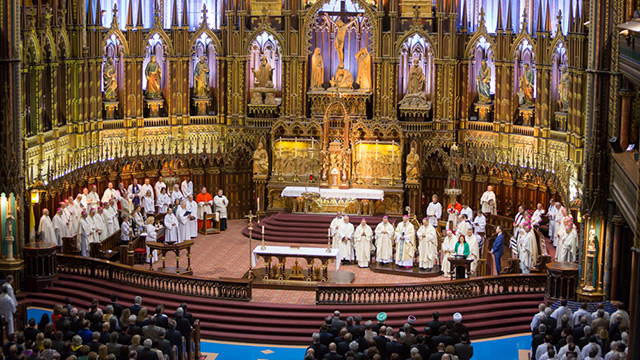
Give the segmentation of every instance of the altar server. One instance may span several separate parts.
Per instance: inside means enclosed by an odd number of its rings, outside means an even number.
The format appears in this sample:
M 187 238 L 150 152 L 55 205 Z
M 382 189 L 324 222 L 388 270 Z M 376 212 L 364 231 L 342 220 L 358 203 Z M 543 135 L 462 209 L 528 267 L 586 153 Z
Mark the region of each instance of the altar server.
M 178 222 L 178 244 L 184 241 L 190 239 L 188 224 L 189 220 L 189 216 L 190 214 L 187 209 L 187 202 L 184 200 L 182 200 L 177 210 L 176 215 Z
M 413 266 L 413 262 L 415 254 L 415 227 L 410 223 L 407 215 L 405 215 L 402 222 L 396 227 L 395 235 L 396 245 L 396 252 L 395 261 L 396 265 L 409 268 Z
M 535 264 L 538 254 L 535 234 L 530 225 L 528 223 L 523 226 L 525 234 L 518 241 L 519 247 L 519 251 L 520 267 L 524 275 L 530 273 L 531 269 Z
M 442 205 L 438 201 L 438 197 L 435 193 L 432 196 L 432 202 L 428 205 L 426 213 L 429 222 L 433 227 L 437 228 L 438 224 L 438 220 L 442 217 Z
M 422 222 L 422 226 L 418 229 L 417 234 L 419 245 L 418 249 L 419 257 L 419 267 L 422 269 L 432 269 L 435 263 L 437 256 L 437 234 L 435 229 L 430 223 L 428 218 L 424 218 Z
M 14 334 L 14 316 L 17 309 L 16 304 L 12 297 L 9 294 L 9 286 L 3 286 L 0 295 L 0 314 L 4 319 L 7 324 L 7 334 Z
M 376 261 L 382 263 L 388 263 L 392 262 L 393 250 L 393 245 L 394 229 L 393 225 L 389 223 L 388 216 L 385 215 L 382 222 L 378 224 L 375 230 L 376 242 Z
M 86 187 L 82 189 L 82 194 L 80 194 L 80 201 L 82 205 L 86 210 L 87 208 L 88 210 L 90 201 L 89 196 L 89 191 Z
M 165 188 L 163 189 L 167 190 L 167 186 L 163 181 L 163 177 L 159 175 L 158 180 L 154 185 L 154 189 L 155 191 L 154 195 L 157 196 L 162 193 L 161 192 L 162 188 Z
M 90 209 L 88 219 L 89 223 L 92 228 L 93 232 L 89 239 L 89 244 L 92 243 L 100 242 L 100 238 L 98 226 L 96 222 L 96 210 L 94 209 Z
M 523 233 L 523 225 L 525 222 L 525 210 L 524 208 L 521 204 L 518 208 L 518 211 L 514 219 L 513 224 L 513 234 L 515 239 L 518 240 L 520 236 L 521 233 Z
M 554 199 L 550 199 L 550 205 L 547 212 L 547 216 L 549 221 L 548 224 L 548 238 L 552 241 L 552 245 L 556 248 L 555 241 L 555 220 L 554 222 L 556 210 L 555 201 Z
M 565 231 L 567 235 L 562 244 L 562 247 L 558 249 L 560 254 L 558 261 L 563 262 L 575 262 L 577 259 L 577 233 L 572 223 L 570 223 L 566 226 Z
M 184 199 L 183 193 L 182 192 L 178 184 L 175 184 L 171 193 L 171 201 L 172 205 L 175 205 L 177 201 L 178 203 Z
M 88 214 L 86 210 L 82 210 L 81 219 L 79 225 L 78 233 L 77 238 L 77 246 L 80 248 L 81 256 L 85 257 L 89 257 L 88 247 L 89 249 L 89 243 L 90 239 L 93 234 L 93 229 L 91 224 L 88 218 Z
M 368 267 L 371 254 L 371 247 L 373 234 L 373 230 L 371 228 L 367 223 L 365 218 L 362 218 L 359 226 L 355 230 L 353 238 L 354 242 L 355 252 L 355 257 L 357 261 L 359 267 Z
M 227 196 L 223 195 L 223 191 L 224 190 L 220 189 L 217 195 L 214 199 L 215 211 L 219 213 L 220 223 L 220 230 L 224 232 L 227 228 L 227 207 L 229 203 Z
M 198 223 L 196 215 L 198 211 L 198 207 L 197 203 L 193 200 L 193 195 L 189 195 L 187 201 L 187 210 L 190 212 L 188 226 L 188 234 L 190 239 L 196 238 L 198 233 Z
M 183 195 L 186 199 L 189 195 L 193 195 L 193 183 L 190 178 L 190 177 L 187 176 L 183 182 L 181 183 L 181 187 Z
M 109 236 L 105 220 L 104 210 L 102 207 L 98 207 L 96 212 L 93 216 L 93 220 L 95 224 L 96 228 L 98 232 L 98 241 L 101 241 L 105 239 Z
M 170 207 L 171 203 L 171 199 L 167 193 L 166 187 L 162 187 L 164 188 L 161 188 L 160 192 L 157 198 L 158 214 L 166 214 L 169 207 Z
M 202 187 L 201 191 L 196 197 L 196 201 L 198 206 L 197 213 L 197 219 L 198 219 L 197 223 L 198 229 L 202 228 L 202 224 L 205 218 L 205 214 L 212 214 L 213 198 L 209 192 L 208 194 L 206 187 Z M 207 220 L 207 228 L 211 228 L 210 220 Z
M 338 245 L 339 247 L 341 260 L 346 261 L 351 261 L 354 259 L 353 250 L 353 241 L 352 241 L 354 230 L 354 226 L 349 221 L 349 216 L 345 215 L 338 231 L 340 240 Z
M 134 207 L 140 205 L 141 201 L 141 188 L 136 178 L 134 178 L 132 184 L 128 186 L 128 198 L 134 206 Z
M 483 212 L 482 211 L 478 211 L 476 216 L 473 221 L 473 225 L 474 231 L 476 234 L 481 233 L 486 233 L 486 217 L 485 217 Z
M 538 203 L 536 209 L 533 214 L 532 217 L 532 225 L 534 228 L 539 226 L 542 221 L 545 211 L 543 207 L 542 203 Z
M 338 249 L 338 245 L 340 240 L 338 231 L 339 233 L 340 226 L 343 222 L 343 218 L 342 213 L 341 211 L 338 211 L 336 217 L 331 221 L 330 228 L 330 234 L 332 238 L 332 248 L 337 249 Z
M 489 185 L 486 190 L 483 194 L 480 200 L 481 206 L 481 210 L 483 213 L 487 213 L 492 215 L 496 215 L 496 196 L 493 190 L 493 186 Z
M 470 253 L 469 254 L 468 259 L 474 259 L 470 266 L 471 273 L 475 273 L 477 265 L 478 260 L 480 257 L 480 248 L 482 242 L 480 236 L 474 234 L 473 228 L 468 228 L 465 239 L 469 246 Z
M 141 187 L 141 192 L 142 196 L 141 200 L 144 210 L 145 216 L 147 216 L 155 214 L 155 198 L 154 189 L 150 182 L 149 178 L 145 178 L 145 183 Z
M 89 201 L 89 208 L 97 209 L 100 203 L 100 199 L 98 194 L 97 193 L 97 188 L 96 184 L 91 186 L 91 191 L 89 192 L 87 196 Z
M 101 200 L 103 203 L 107 202 L 112 199 L 118 200 L 120 197 L 120 193 L 112 186 L 114 186 L 112 182 L 108 182 L 107 187 L 107 188 L 104 192 Z
M 470 206 L 467 206 L 469 205 L 465 203 L 461 203 L 462 211 L 461 209 L 460 214 L 466 214 L 468 220 L 473 221 L 474 217 L 474 212 Z
M 39 224 L 38 231 L 40 237 L 40 241 L 45 242 L 53 243 L 57 243 L 57 238 L 54 226 L 51 219 L 49 215 L 49 209 L 43 209 Z
M 165 238 L 165 242 L 169 243 L 178 242 L 179 240 L 179 230 L 178 226 L 179 222 L 175 215 L 173 214 L 173 210 L 170 206 L 167 210 L 167 213 L 164 218 L 165 234 L 164 232 Z
M 55 214 L 52 221 L 54 228 L 56 238 L 53 242 L 60 246 L 62 245 L 62 238 L 67 236 L 67 223 L 62 212 L 62 208 L 58 208 L 56 215 Z
M 453 233 L 451 229 L 446 230 L 446 236 L 444 237 L 441 249 L 442 251 L 442 269 L 444 276 L 450 275 L 451 271 L 451 264 L 448 259 L 454 254 L 454 246 L 457 241 L 457 237 Z
M 462 209 L 462 207 L 460 203 L 458 203 L 454 198 L 451 203 L 448 205 L 447 210 L 448 215 L 446 228 L 449 229 L 455 229 L 457 228 L 458 220 L 458 216 L 459 216 Z
M 157 230 L 154 224 L 155 218 L 151 216 L 147 218 L 145 228 L 146 235 L 145 242 L 157 242 Z M 147 245 L 146 249 L 147 253 L 151 255 L 151 263 L 152 263 L 158 260 L 157 251 L 153 249 L 153 252 L 150 252 L 150 249 Z M 148 257 L 145 262 L 149 262 Z
M 114 199 L 112 199 L 107 203 L 105 203 L 103 210 L 103 217 L 106 223 L 108 233 L 108 237 L 109 236 L 115 233 L 119 228 L 118 215 L 117 210 L 117 206 Z

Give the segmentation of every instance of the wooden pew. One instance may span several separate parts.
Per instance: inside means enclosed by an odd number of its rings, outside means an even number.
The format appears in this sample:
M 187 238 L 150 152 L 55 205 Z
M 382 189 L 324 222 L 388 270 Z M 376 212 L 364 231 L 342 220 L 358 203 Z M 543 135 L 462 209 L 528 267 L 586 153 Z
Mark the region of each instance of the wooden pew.
M 62 240 L 62 252 L 65 254 L 80 254 L 80 249 L 76 235 L 72 237 L 63 237 Z
M 116 232 L 105 239 L 99 242 L 94 243 L 90 243 L 90 256 L 95 258 L 99 258 L 109 260 L 118 255 L 119 250 L 120 236 L 121 231 L 117 230 Z

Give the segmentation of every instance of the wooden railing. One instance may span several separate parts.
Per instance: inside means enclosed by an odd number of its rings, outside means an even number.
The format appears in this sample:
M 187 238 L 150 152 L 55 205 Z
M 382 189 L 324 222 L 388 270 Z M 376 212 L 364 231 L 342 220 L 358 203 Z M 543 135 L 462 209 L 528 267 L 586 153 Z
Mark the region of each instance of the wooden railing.
M 91 277 L 108 281 L 162 292 L 192 296 L 216 298 L 229 300 L 250 301 L 252 294 L 251 282 L 244 280 L 225 280 L 201 278 L 186 275 L 168 274 L 133 267 L 104 260 L 82 257 L 73 255 L 59 254 L 57 260 L 58 272 Z
M 321 305 L 348 304 L 392 304 L 441 301 L 471 298 L 492 295 L 534 293 L 545 292 L 547 278 L 546 274 L 529 274 L 527 275 L 510 275 L 481 277 L 477 278 L 414 284 L 366 285 L 354 286 L 350 284 L 338 285 L 321 284 L 316 287 L 316 304 Z
M 109 259 L 113 256 L 117 255 L 119 245 L 120 241 L 120 230 L 117 231 L 101 241 L 96 243 L 90 243 L 90 256 L 96 258 Z

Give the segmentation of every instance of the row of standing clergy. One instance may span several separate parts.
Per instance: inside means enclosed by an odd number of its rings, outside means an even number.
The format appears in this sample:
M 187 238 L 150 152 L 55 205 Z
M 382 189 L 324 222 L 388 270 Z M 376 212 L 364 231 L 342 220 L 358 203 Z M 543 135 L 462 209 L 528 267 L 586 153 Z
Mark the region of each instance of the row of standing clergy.
M 481 209 L 475 213 L 468 205 L 459 203 L 454 199 L 448 206 L 446 210 L 447 216 L 447 222 L 446 229 L 452 228 L 456 234 L 461 222 L 467 222 L 474 227 L 475 233 L 484 233 L 487 221 L 485 214 L 496 214 L 496 198 L 491 185 L 482 196 L 480 201 L 481 205 Z M 434 193 L 432 200 L 427 207 L 426 214 L 428 221 L 432 226 L 437 227 L 440 219 L 442 219 L 443 211 L 443 207 L 438 201 L 438 196 Z
M 439 262 L 445 274 L 450 272 L 450 264 L 448 258 L 456 253 L 467 255 L 472 261 L 472 271 L 474 271 L 479 257 L 482 238 L 474 233 L 472 227 L 467 228 L 467 233 L 456 236 L 449 229 L 442 243 L 442 257 L 441 261 L 438 252 L 438 236 L 435 227 L 430 223 L 428 218 L 424 218 L 421 226 L 417 231 L 406 215 L 400 223 L 395 227 L 389 222 L 388 217 L 384 216 L 382 222 L 378 224 L 374 230 L 367 224 L 366 219 L 362 218 L 361 223 L 355 228 L 349 221 L 349 217 L 340 213 L 332 221 L 327 234 L 332 237 L 332 248 L 340 250 L 341 260 L 351 261 L 356 260 L 360 267 L 368 267 L 372 248 L 374 243 L 376 247 L 376 261 L 385 264 L 395 261 L 396 265 L 406 267 L 412 267 L 416 251 L 418 252 L 418 264 L 421 269 L 431 269 Z M 462 238 L 469 246 L 456 246 L 457 241 L 463 242 Z M 416 250 L 416 236 L 418 240 L 418 246 Z M 464 253 L 465 248 L 469 249 L 468 253 Z M 395 257 L 393 253 L 395 243 Z

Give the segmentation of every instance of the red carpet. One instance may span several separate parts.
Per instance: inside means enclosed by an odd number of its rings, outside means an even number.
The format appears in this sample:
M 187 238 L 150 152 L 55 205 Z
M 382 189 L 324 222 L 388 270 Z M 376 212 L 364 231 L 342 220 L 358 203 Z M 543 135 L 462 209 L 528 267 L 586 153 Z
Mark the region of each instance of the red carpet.
M 261 239 L 261 227 L 264 226 L 265 230 L 265 241 L 297 243 L 310 244 L 308 243 L 323 244 L 327 244 L 327 231 L 335 215 L 315 214 L 293 214 L 286 212 L 278 212 L 280 213 L 262 219 L 260 223 L 255 225 L 253 231 L 253 239 Z M 382 215 L 376 216 L 366 216 L 367 222 L 373 229 L 382 221 Z M 354 226 L 358 226 L 363 216 L 358 216 L 354 215 L 350 217 L 350 221 Z M 249 232 L 247 227 L 242 232 L 244 236 L 249 237 Z M 391 217 L 390 222 L 395 221 Z

